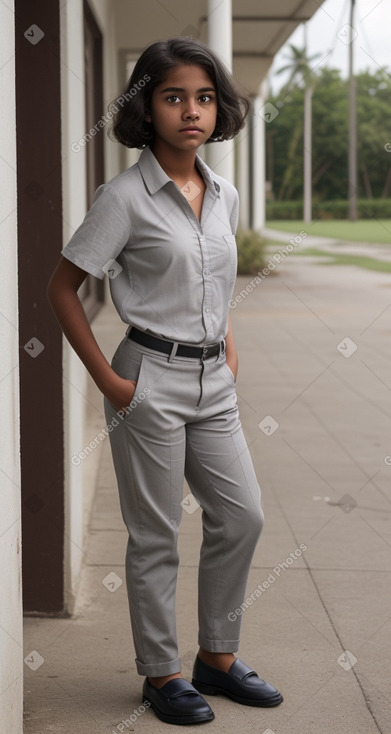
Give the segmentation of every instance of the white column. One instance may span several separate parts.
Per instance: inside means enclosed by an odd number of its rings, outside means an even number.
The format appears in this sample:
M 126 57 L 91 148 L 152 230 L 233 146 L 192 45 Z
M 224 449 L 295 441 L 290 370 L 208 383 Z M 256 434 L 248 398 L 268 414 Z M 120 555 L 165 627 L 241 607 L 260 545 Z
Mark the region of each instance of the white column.
M 86 212 L 86 156 L 84 147 L 79 150 L 72 147 L 73 143 L 81 139 L 85 131 L 83 7 L 82 0 L 62 4 L 60 17 L 61 51 L 63 63 L 61 68 L 62 146 L 63 174 L 63 243 L 67 243 L 73 233 L 82 221 Z M 83 555 L 83 519 L 85 495 L 85 481 L 83 463 L 76 465 L 72 462 L 72 456 L 77 455 L 85 444 L 85 419 L 86 369 L 68 342 L 63 336 L 64 410 L 65 490 L 65 550 L 64 571 L 67 609 L 72 613 Z
M 259 112 L 263 107 L 265 103 L 265 97 L 261 94 L 253 99 L 252 116 L 252 151 L 253 155 L 252 176 L 252 229 L 258 231 L 265 226 L 265 123 Z
M 121 145 L 124 164 L 121 168 L 122 171 L 128 168 L 137 163 L 139 158 L 141 154 L 141 150 L 134 148 L 123 148 Z M 119 89 L 125 86 L 129 80 L 134 70 L 136 63 L 136 58 L 134 59 L 128 59 L 125 70 L 125 74 L 124 74 L 123 69 L 120 68 L 120 78 Z M 125 75 L 125 80 L 122 76 Z
M 0 444 L 2 450 L 0 480 L 0 576 L 2 585 L 0 619 L 0 712 L 1 730 L 5 732 L 22 732 L 23 726 L 23 659 L 21 561 L 21 521 L 19 406 L 19 361 L 22 357 L 23 344 L 19 341 L 18 323 L 17 226 L 17 200 L 15 118 L 15 46 L 13 2 L 0 4 L 0 22 L 3 29 L 2 50 L 3 63 L 1 73 L 2 93 L 0 99 L 0 165 L 1 185 L 0 212 L 0 240 L 2 244 L 0 303 L 0 325 L 1 361 L 0 399 L 2 408 L 2 419 L 0 425 Z
M 208 0 L 208 45 L 214 51 L 227 67 L 230 73 L 232 71 L 232 4 L 231 0 Z M 232 183 L 234 182 L 234 149 L 233 140 L 208 144 L 208 165 L 218 174 L 222 176 Z
M 250 226 L 250 180 L 249 175 L 250 153 L 250 146 L 251 126 L 246 117 L 246 122 L 244 127 L 239 133 L 236 140 L 238 164 L 237 169 L 237 184 L 240 200 L 239 224 L 242 229 L 248 229 Z

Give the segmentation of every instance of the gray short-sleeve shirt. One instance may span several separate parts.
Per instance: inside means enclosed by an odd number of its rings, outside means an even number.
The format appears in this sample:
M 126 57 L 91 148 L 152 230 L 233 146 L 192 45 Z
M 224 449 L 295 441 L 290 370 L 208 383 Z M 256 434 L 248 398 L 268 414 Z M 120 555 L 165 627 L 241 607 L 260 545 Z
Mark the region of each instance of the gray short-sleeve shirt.
M 62 251 L 62 255 L 87 272 L 101 279 L 108 274 L 113 302 L 122 320 L 126 323 L 166 339 L 198 345 L 216 342 L 224 338 L 227 332 L 228 310 L 236 276 L 237 256 L 235 236 L 238 220 L 238 195 L 234 186 L 213 172 L 197 154 L 196 165 L 206 184 L 200 223 L 190 205 L 191 195 L 198 193 L 193 182 L 183 192 L 163 170 L 148 146 L 143 150 L 137 163 L 96 189 L 93 202 L 83 221 Z

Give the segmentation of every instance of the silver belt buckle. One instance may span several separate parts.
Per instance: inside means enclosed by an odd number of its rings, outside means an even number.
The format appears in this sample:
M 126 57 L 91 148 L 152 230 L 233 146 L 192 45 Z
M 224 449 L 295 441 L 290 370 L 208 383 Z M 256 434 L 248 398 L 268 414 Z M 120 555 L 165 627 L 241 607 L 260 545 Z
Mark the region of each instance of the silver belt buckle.
M 203 361 L 208 358 L 209 352 L 210 349 L 215 347 L 216 345 L 214 344 L 210 344 L 212 345 L 206 345 L 202 347 L 202 353 L 201 360 Z

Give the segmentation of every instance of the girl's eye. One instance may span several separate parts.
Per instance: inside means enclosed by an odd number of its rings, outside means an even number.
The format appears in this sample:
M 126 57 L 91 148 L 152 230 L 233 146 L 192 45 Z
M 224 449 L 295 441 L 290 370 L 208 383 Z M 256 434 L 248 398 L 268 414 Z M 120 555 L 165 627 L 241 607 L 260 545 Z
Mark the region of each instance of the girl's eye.
M 214 97 L 208 94 L 204 94 L 199 97 L 199 101 L 203 103 L 211 101 L 213 101 Z M 179 100 L 180 102 L 180 99 L 178 95 L 170 95 L 170 96 L 166 98 L 168 102 L 172 102 L 174 103 Z

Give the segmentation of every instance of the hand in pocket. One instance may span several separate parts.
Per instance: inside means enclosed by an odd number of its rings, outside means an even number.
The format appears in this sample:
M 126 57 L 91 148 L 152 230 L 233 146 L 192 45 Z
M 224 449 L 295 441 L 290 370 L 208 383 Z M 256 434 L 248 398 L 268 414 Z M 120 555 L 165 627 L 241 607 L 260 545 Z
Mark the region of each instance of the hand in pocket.
M 118 411 L 125 410 L 132 400 L 135 392 L 136 385 L 136 381 L 123 378 L 114 373 L 115 377 L 112 383 L 108 389 L 103 392 L 110 402 Z

